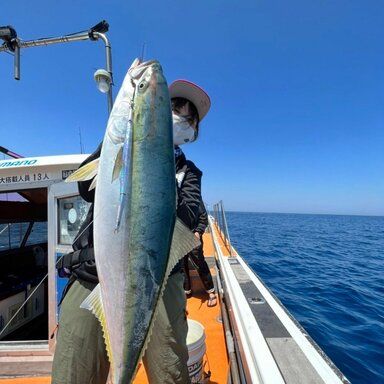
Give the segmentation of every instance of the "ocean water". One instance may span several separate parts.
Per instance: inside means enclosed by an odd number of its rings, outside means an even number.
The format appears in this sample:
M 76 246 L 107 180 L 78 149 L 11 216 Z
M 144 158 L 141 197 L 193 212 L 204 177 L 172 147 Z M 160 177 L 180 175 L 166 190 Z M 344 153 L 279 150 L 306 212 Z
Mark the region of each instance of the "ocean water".
M 384 217 L 283 214 L 268 214 L 227 212 L 227 220 L 232 244 L 249 265 L 263 280 L 352 383 L 384 383 Z

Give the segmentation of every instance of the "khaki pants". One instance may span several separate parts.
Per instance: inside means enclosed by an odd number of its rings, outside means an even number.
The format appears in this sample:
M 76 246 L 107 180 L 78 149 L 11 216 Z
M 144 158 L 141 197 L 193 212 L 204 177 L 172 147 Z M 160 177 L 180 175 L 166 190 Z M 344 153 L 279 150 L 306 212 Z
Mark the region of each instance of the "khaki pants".
M 56 349 L 53 362 L 52 379 L 52 384 L 105 384 L 108 376 L 109 366 L 100 324 L 92 313 L 79 307 L 81 303 L 89 294 L 95 286 L 94 284 L 76 280 L 70 288 L 62 303 Z M 187 327 L 185 312 L 186 300 L 183 288 L 183 277 L 181 273 L 177 273 L 169 277 L 159 309 L 150 341 L 143 360 L 150 384 L 186 384 L 190 383 L 187 366 L 188 354 L 186 343 Z

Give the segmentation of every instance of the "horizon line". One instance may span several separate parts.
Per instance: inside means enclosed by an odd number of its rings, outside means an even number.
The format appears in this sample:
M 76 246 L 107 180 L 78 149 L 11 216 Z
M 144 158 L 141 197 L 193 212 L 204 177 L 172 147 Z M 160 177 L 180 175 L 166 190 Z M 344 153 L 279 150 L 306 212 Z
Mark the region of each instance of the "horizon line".
M 230 211 L 229 209 L 224 212 L 244 213 L 248 213 L 267 214 L 279 214 L 290 215 L 288 214 L 295 215 L 314 215 L 335 216 L 349 216 L 368 217 L 380 217 L 384 218 L 384 214 L 350 214 L 330 213 L 307 213 L 287 212 L 271 212 L 255 211 L 231 210 Z

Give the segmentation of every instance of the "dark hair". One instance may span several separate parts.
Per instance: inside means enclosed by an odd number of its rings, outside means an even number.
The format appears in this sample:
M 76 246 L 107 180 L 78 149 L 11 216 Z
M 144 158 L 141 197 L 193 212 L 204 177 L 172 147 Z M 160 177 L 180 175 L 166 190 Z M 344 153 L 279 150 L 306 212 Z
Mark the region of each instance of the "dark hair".
M 196 135 L 195 140 L 198 136 L 199 132 L 199 117 L 198 112 L 196 107 L 190 100 L 180 97 L 176 97 L 171 99 L 171 102 L 172 110 L 177 112 L 188 103 L 189 103 L 189 107 L 191 112 L 191 117 L 192 121 L 190 121 L 191 124 L 194 120 L 196 123 Z

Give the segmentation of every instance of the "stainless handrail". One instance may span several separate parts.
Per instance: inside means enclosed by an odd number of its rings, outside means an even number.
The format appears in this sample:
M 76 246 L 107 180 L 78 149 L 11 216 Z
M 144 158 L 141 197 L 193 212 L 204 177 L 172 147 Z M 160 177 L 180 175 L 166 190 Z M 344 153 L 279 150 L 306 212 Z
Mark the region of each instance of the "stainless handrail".
M 212 240 L 217 258 L 216 265 L 215 265 L 217 280 L 216 279 L 218 295 L 221 307 L 221 314 L 225 335 L 226 346 L 229 359 L 229 368 L 228 383 L 233 384 L 241 384 L 245 382 L 241 378 L 242 376 L 241 371 L 242 367 L 241 358 L 239 362 L 238 347 L 236 337 L 230 318 L 228 311 L 229 311 L 227 300 L 227 294 L 226 289 L 222 282 L 222 274 L 220 268 L 220 263 L 219 261 L 221 253 L 220 246 L 217 241 L 217 238 L 214 232 L 215 230 L 212 226 L 212 215 L 208 221 Z M 213 207 L 215 213 L 217 213 L 217 203 Z
M 231 244 L 230 237 L 228 229 L 226 217 L 224 207 L 222 199 L 221 201 L 221 208 L 223 219 L 225 231 L 227 241 L 228 241 L 229 246 L 228 246 L 230 254 L 231 257 L 232 255 L 232 249 Z
M 223 202 L 222 200 L 213 205 L 214 213 L 214 218 L 217 226 L 220 232 L 220 235 L 225 245 L 228 248 L 230 255 L 228 256 L 233 257 L 231 243 L 228 228 L 225 212 Z
M 230 365 L 231 382 L 234 384 L 239 384 L 241 383 L 239 366 L 237 360 L 237 356 L 236 352 L 235 341 L 231 331 L 232 327 L 230 323 L 225 297 L 225 293 L 221 282 L 221 278 L 218 266 L 216 266 L 217 281 L 219 298 L 221 303 L 221 310 L 223 323 L 225 332 L 225 336 Z

